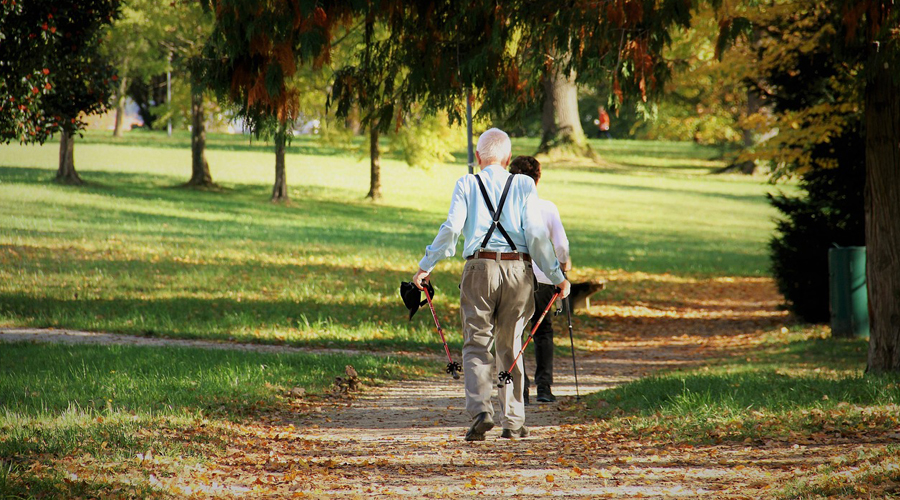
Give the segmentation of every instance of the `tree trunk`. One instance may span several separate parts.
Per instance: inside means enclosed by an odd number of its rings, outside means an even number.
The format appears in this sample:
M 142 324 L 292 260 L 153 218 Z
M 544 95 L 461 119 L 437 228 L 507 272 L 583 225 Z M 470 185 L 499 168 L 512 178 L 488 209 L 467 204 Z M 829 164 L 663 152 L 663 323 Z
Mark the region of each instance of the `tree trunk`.
M 354 136 L 359 135 L 364 131 L 360 119 L 360 114 L 358 106 L 355 104 L 351 106 L 351 107 L 347 117 L 345 120 L 345 126 L 351 131 Z
M 576 76 L 574 71 L 567 77 L 564 71 L 558 68 L 553 68 L 543 79 L 544 99 L 542 117 L 542 138 L 537 152 L 547 154 L 558 153 L 594 157 L 594 153 L 588 145 L 580 120 L 577 97 Z
M 370 123 L 370 189 L 366 197 L 376 201 L 381 198 L 380 163 L 380 151 L 378 142 L 379 134 L 377 123 Z
M 286 132 L 284 125 L 279 125 L 274 137 L 275 142 L 276 168 L 275 182 L 273 188 L 271 201 L 276 202 L 287 201 L 289 200 L 286 181 L 285 166 L 285 154 Z
M 865 92 L 866 140 L 866 208 L 867 284 L 870 330 L 867 373 L 900 372 L 900 222 L 900 132 L 900 85 L 896 84 L 887 65 L 878 58 L 869 58 L 870 65 L 878 73 L 868 81 Z
M 191 98 L 192 126 L 191 130 L 192 134 L 191 146 L 192 156 L 192 174 L 187 186 L 201 186 L 206 187 L 214 185 L 211 176 L 208 163 L 205 154 L 206 137 L 205 124 L 205 115 L 203 107 L 203 96 L 202 92 L 192 92 Z
M 62 130 L 60 138 L 60 148 L 58 172 L 56 178 L 57 182 L 73 185 L 80 185 L 84 183 L 76 171 L 74 163 L 74 137 L 66 131 Z
M 123 137 L 124 120 L 126 111 L 125 107 L 126 103 L 127 81 L 127 76 L 123 75 L 119 75 L 119 84 L 115 102 L 116 106 L 115 125 L 113 135 L 114 137 L 119 138 Z
M 751 116 L 759 111 L 761 107 L 761 101 L 758 94 L 755 89 L 749 88 L 747 92 L 747 116 Z M 755 139 L 753 130 L 742 128 L 743 147 L 746 151 L 752 149 L 755 145 Z M 740 171 L 742 174 L 751 175 L 755 173 L 757 166 L 755 161 L 750 160 L 739 164 L 734 165 L 736 170 Z

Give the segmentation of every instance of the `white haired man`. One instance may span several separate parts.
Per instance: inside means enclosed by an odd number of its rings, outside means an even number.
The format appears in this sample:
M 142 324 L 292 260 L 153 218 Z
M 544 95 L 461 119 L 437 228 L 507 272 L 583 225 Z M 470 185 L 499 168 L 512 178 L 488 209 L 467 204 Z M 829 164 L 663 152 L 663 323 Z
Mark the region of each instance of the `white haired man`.
M 459 179 L 452 194 L 448 217 L 422 259 L 412 281 L 421 288 L 438 261 L 454 255 L 459 235 L 464 236 L 464 255 L 467 260 L 461 277 L 460 298 L 464 340 L 463 353 L 463 370 L 465 378 L 466 409 L 473 421 L 465 437 L 467 441 L 484 441 L 486 432 L 494 427 L 494 409 L 490 398 L 499 373 L 490 349 L 496 345 L 496 361 L 502 371 L 509 368 L 521 348 L 523 331 L 534 310 L 532 260 L 561 291 L 561 299 L 568 295 L 570 286 L 562 272 L 544 223 L 534 182 L 529 176 L 509 174 L 506 169 L 511 159 L 511 143 L 506 132 L 493 128 L 479 136 L 476 153 L 481 172 L 476 175 L 466 175 Z M 523 367 L 521 357 L 511 371 L 512 384 L 501 384 L 498 393 L 501 412 L 502 438 L 526 437 L 523 392 Z

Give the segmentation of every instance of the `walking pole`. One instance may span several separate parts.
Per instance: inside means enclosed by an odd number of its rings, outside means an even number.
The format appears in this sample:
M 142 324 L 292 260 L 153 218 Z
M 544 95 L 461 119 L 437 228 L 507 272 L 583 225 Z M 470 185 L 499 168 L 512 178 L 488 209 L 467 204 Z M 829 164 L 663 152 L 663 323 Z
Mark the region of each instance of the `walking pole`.
M 571 307 L 571 298 L 567 297 L 565 300 L 565 305 L 567 314 L 568 326 L 572 356 L 573 367 L 573 371 L 575 379 L 576 391 L 576 401 L 580 400 L 577 372 L 575 357 L 573 334 L 572 314 Z
M 449 362 L 446 368 L 446 372 L 452 375 L 453 378 L 458 380 L 460 377 L 459 373 L 462 369 L 461 365 L 457 362 L 453 362 L 449 348 L 444 336 L 442 327 L 440 325 L 435 312 L 430 295 L 427 288 L 422 288 L 425 294 L 437 328 L 438 333 L 439 333 Z
M 497 386 L 498 388 L 502 388 L 504 384 L 510 384 L 512 381 L 512 377 L 511 372 L 517 363 L 518 360 L 532 339 L 537 329 L 562 291 L 558 286 L 555 292 L 548 304 L 535 324 L 527 340 L 518 353 L 508 371 L 500 372 L 499 377 L 500 382 Z

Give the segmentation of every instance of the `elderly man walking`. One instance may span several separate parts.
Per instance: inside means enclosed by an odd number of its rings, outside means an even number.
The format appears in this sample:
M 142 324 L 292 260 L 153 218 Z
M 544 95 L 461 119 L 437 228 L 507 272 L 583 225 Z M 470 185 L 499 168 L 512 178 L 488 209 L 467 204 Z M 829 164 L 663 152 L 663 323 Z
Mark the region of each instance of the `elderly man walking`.
M 498 371 L 490 348 L 495 346 L 497 363 L 503 368 L 511 366 L 521 348 L 523 331 L 534 310 L 532 260 L 561 291 L 561 299 L 568 295 L 570 286 L 562 272 L 544 223 L 534 182 L 529 176 L 509 174 L 506 169 L 511 159 L 511 141 L 505 132 L 494 127 L 480 135 L 475 153 L 482 172 L 460 178 L 453 191 L 448 217 L 422 259 L 412 281 L 421 288 L 438 261 L 455 255 L 458 237 L 463 235 L 465 263 L 460 286 L 460 299 L 463 328 L 463 370 L 465 378 L 466 409 L 473 422 L 465 437 L 467 441 L 484 441 L 486 432 L 494 427 L 494 410 L 491 398 Z M 524 413 L 522 360 L 520 358 L 512 372 L 512 383 L 502 385 L 499 390 L 501 437 L 510 438 L 528 436 Z

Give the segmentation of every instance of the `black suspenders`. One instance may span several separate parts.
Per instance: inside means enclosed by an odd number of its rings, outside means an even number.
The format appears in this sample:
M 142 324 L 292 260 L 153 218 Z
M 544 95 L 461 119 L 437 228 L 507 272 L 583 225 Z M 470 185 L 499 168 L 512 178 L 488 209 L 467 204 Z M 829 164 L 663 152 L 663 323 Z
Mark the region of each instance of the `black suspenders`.
M 492 218 L 492 223 L 483 240 L 481 246 L 481 250 L 484 250 L 495 228 L 499 231 L 513 251 L 517 251 L 516 246 L 506 231 L 502 226 L 499 221 L 514 175 L 509 176 L 504 188 L 496 210 L 496 212 L 491 202 L 484 184 L 479 175 L 474 175 L 477 181 L 481 192 L 490 214 Z

